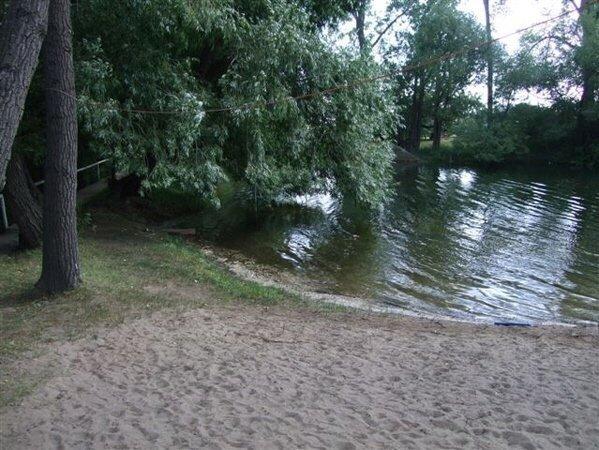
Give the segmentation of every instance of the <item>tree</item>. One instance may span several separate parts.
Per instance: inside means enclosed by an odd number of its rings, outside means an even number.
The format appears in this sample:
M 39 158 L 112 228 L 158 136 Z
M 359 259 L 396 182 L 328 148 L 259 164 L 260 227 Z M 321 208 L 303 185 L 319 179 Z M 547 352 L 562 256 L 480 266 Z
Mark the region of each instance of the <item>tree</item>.
M 487 53 L 487 123 L 489 127 L 492 122 L 494 100 L 493 89 L 493 78 L 494 72 L 492 47 L 490 44 Z M 483 0 L 485 11 L 486 36 L 488 41 L 492 41 L 491 13 L 490 8 L 490 0 Z
M 328 24 L 337 25 L 340 21 L 350 17 L 354 20 L 358 46 L 361 53 L 365 51 L 369 48 L 366 36 L 366 22 L 367 14 L 372 0 L 330 0 L 326 1 L 316 0 L 300 0 L 300 4 L 302 4 L 310 14 L 311 18 L 317 25 Z
M 247 185 L 260 201 L 271 201 L 285 194 L 330 189 L 376 208 L 388 192 L 392 153 L 387 137 L 392 133 L 389 121 L 390 102 L 384 83 L 370 83 L 348 88 L 355 80 L 380 76 L 380 67 L 370 58 L 331 46 L 314 20 L 323 21 L 331 11 L 318 9 L 318 15 L 308 6 L 333 6 L 329 3 L 306 1 L 307 7 L 298 9 L 296 0 L 264 0 L 252 2 L 203 2 L 148 0 L 138 9 L 132 0 L 91 0 L 80 3 L 75 19 L 76 35 L 86 37 L 75 42 L 82 150 L 97 151 L 115 161 L 117 168 L 140 176 L 144 194 L 159 189 L 181 190 L 217 204 L 217 186 L 225 180 L 239 181 Z M 349 13 L 340 0 L 333 11 Z M 315 94 L 340 85 L 339 91 Z
M 318 0 L 295 0 L 309 15 L 310 22 L 319 28 L 321 28 L 326 25 L 334 27 L 338 26 L 340 22 L 347 20 L 348 16 L 354 8 L 354 4 L 355 0 L 330 0 L 326 1 Z
M 486 54 L 487 66 L 487 126 L 491 126 L 493 117 L 494 103 L 495 105 L 494 92 L 495 63 L 497 56 L 498 48 L 494 43 L 490 43 L 486 46 L 487 48 Z M 485 12 L 485 24 L 486 38 L 488 42 L 492 42 L 493 38 L 492 31 L 492 11 L 491 11 L 493 4 L 492 0 L 483 0 Z M 505 0 L 498 0 L 494 3 L 499 6 L 505 5 Z
M 556 105 L 575 101 L 577 110 L 576 127 L 570 139 L 572 149 L 571 160 L 581 165 L 593 166 L 599 164 L 599 75 L 599 4 L 586 0 L 563 0 L 563 9 L 572 11 L 576 14 L 566 14 L 545 30 L 527 33 L 521 40 L 521 49 L 511 60 L 506 74 L 502 74 L 502 90 L 512 92 L 520 90 L 533 91 L 545 95 Z
M 352 9 L 351 13 L 355 21 L 356 32 L 358 41 L 358 45 L 360 52 L 364 52 L 367 48 L 366 33 L 365 26 L 366 28 L 366 14 L 371 0 L 355 0 Z
M 49 0 L 12 0 L 9 5 L 7 13 L 0 27 L 0 125 L 0 191 L 4 188 L 7 166 L 10 159 L 11 149 L 22 115 L 26 97 L 33 74 L 37 65 L 40 51 L 47 30 Z
M 580 46 L 575 57 L 580 68 L 582 89 L 580 100 L 580 109 L 577 120 L 577 128 L 580 144 L 586 153 L 592 152 L 591 146 L 595 144 L 597 153 L 595 162 L 599 164 L 599 146 L 597 142 L 599 138 L 599 113 L 597 104 L 599 100 L 599 6 L 588 0 L 581 0 L 578 8 L 581 33 L 581 39 Z
M 46 104 L 47 132 L 47 150 L 45 160 L 45 184 L 43 208 L 43 250 L 42 273 L 37 285 L 41 290 L 50 293 L 56 293 L 75 288 L 81 281 L 79 262 L 76 213 L 77 161 L 77 128 L 76 105 L 71 30 L 70 0 L 52 0 L 49 12 L 48 34 L 43 47 L 43 70 Z
M 419 150 L 423 125 L 428 115 L 433 123 L 435 144 L 438 148 L 445 119 L 451 117 L 452 103 L 461 98 L 463 91 L 473 80 L 480 67 L 481 55 L 477 51 L 464 52 L 464 49 L 484 41 L 484 34 L 480 27 L 472 17 L 459 11 L 455 0 L 430 0 L 411 9 L 409 15 L 410 29 L 396 34 L 397 43 L 387 55 L 393 69 L 400 73 L 397 80 L 398 105 L 400 110 L 407 118 L 407 129 L 398 136 L 398 144 L 413 152 Z M 405 69 L 395 61 L 405 59 Z M 450 58 L 443 58 L 444 55 L 455 55 Z
M 43 102 L 43 92 L 41 88 L 41 70 L 37 70 L 31 82 L 19 128 L 14 140 L 11 152 L 11 159 L 8 166 L 4 193 L 10 213 L 19 230 L 19 247 L 29 249 L 41 246 L 42 238 L 42 194 L 38 188 L 33 182 L 31 171 L 41 178 L 41 166 L 43 162 L 45 150 L 45 139 L 43 135 L 44 125 L 43 115 L 45 110 Z
M 23 158 L 19 153 L 13 152 L 7 171 L 7 180 L 5 188 L 5 195 L 8 205 L 14 217 L 19 229 L 19 247 L 28 249 L 37 247 L 41 244 L 42 238 L 42 210 L 39 203 L 40 197 L 38 192 L 30 176 L 25 162 Z
M 383 41 L 388 32 L 394 28 L 400 21 L 400 20 L 413 13 L 413 11 L 419 7 L 418 0 L 392 0 L 388 6 L 388 13 L 385 21 L 379 24 L 382 28 L 378 33 L 371 46 L 374 49 L 379 43 Z

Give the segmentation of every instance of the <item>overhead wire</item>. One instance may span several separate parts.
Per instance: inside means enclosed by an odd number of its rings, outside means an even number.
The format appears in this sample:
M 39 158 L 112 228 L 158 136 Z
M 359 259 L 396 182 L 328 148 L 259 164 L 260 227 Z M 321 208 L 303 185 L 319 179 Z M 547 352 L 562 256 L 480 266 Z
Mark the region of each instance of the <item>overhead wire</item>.
M 222 113 L 269 107 L 285 102 L 306 100 L 316 97 L 329 95 L 342 90 L 349 90 L 367 84 L 393 78 L 401 74 L 420 70 L 439 63 L 457 58 L 470 52 L 489 46 L 493 44 L 558 20 L 578 11 L 578 8 L 573 8 L 544 20 L 495 38 L 478 42 L 453 52 L 449 52 L 412 64 L 404 66 L 397 70 L 374 76 L 355 79 L 348 83 L 341 84 L 295 96 L 287 96 L 275 99 L 244 103 L 240 105 L 212 108 L 199 111 L 203 114 Z M 132 108 L 112 107 L 97 103 L 107 109 L 134 114 L 165 115 L 186 114 L 190 111 L 179 110 L 159 110 Z M 70 94 L 60 90 L 49 88 L 47 90 L 53 90 L 78 100 Z M 589 5 L 595 4 L 598 0 L 593 0 Z

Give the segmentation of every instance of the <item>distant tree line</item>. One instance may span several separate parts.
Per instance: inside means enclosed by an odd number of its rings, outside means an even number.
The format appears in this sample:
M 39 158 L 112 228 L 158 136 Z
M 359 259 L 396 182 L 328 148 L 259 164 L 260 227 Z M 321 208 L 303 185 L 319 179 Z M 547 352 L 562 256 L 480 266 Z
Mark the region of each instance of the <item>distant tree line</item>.
M 469 163 L 497 164 L 507 162 L 557 163 L 589 168 L 599 168 L 599 4 L 585 0 L 562 1 L 564 12 L 573 11 L 544 27 L 531 30 L 522 36 L 519 50 L 513 55 L 508 54 L 499 43 L 490 46 L 486 53 L 487 69 L 487 107 L 475 102 L 471 103 L 446 126 L 445 132 L 456 137 L 451 147 L 431 153 L 439 160 Z M 506 1 L 491 2 L 484 0 L 488 18 L 487 37 L 491 36 L 492 11 Z M 518 100 L 526 93 L 546 98 L 546 104 L 532 105 Z

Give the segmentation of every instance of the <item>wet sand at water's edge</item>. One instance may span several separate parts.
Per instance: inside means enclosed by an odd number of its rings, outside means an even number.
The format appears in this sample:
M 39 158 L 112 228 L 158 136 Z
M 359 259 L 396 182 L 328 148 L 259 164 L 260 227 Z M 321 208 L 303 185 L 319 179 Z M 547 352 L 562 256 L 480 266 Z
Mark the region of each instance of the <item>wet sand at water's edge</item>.
M 317 313 L 302 310 L 238 306 L 234 307 L 211 307 L 184 313 L 164 312 L 100 332 L 96 337 L 48 346 L 44 356 L 26 361 L 21 369 L 36 371 L 43 367 L 53 367 L 53 375 L 18 406 L 4 408 L 0 415 L 2 449 L 92 448 L 96 449 L 233 448 L 342 448 L 463 448 L 586 449 L 599 448 L 599 339 L 597 327 L 516 329 L 363 314 Z

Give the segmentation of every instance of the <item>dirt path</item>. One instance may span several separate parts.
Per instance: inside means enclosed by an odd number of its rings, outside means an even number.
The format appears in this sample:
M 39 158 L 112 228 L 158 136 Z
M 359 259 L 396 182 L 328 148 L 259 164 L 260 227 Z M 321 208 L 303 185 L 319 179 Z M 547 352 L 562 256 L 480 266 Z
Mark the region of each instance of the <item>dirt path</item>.
M 596 329 L 501 329 L 469 325 L 352 314 L 327 315 L 302 311 L 238 307 L 229 309 L 213 308 L 178 314 L 164 312 L 102 333 L 96 338 L 52 346 L 47 356 L 28 363 L 31 368 L 50 363 L 60 372 L 17 407 L 3 409 L 0 416 L 3 449 L 98 448 L 156 449 L 173 448 L 343 448 L 463 448 L 586 449 L 599 448 L 599 337 Z

